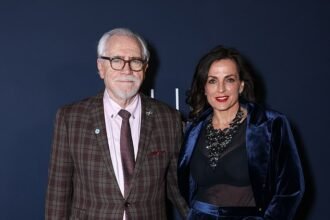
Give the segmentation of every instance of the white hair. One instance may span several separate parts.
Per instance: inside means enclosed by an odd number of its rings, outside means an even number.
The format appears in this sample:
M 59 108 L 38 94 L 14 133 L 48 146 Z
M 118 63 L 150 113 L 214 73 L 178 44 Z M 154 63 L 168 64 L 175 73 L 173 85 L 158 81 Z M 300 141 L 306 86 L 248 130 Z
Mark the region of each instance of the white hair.
M 141 36 L 127 28 L 115 28 L 117 29 L 113 29 L 103 34 L 98 43 L 97 51 L 97 55 L 100 56 L 104 55 L 106 44 L 110 37 L 117 35 L 118 36 L 126 36 L 134 38 L 139 42 L 142 49 L 142 55 L 144 60 L 147 61 L 149 60 L 150 53 L 149 53 L 146 42 L 144 40 Z

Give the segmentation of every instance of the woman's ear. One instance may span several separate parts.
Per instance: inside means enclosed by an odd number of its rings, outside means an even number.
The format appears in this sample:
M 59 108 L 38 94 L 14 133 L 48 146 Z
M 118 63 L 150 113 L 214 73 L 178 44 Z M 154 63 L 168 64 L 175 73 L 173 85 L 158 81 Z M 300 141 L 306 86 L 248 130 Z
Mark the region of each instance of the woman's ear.
M 241 81 L 240 87 L 239 90 L 239 94 L 241 94 L 242 93 L 244 89 L 244 84 L 245 86 L 244 81 Z

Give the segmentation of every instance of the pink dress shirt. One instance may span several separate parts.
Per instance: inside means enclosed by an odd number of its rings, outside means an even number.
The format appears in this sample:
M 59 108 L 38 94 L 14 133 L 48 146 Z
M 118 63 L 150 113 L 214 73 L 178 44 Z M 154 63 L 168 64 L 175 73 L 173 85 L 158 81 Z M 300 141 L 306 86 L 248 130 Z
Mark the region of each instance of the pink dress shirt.
M 123 174 L 121 157 L 120 150 L 120 134 L 122 119 L 118 114 L 118 113 L 122 108 L 111 98 L 106 90 L 105 90 L 103 99 L 105 120 L 108 142 L 112 163 L 114 170 L 115 175 L 119 186 L 123 195 L 124 189 L 124 179 Z M 135 160 L 137 155 L 140 132 L 141 122 L 141 100 L 140 95 L 137 94 L 129 105 L 124 109 L 131 113 L 131 116 L 129 120 L 130 124 L 134 148 L 134 152 Z

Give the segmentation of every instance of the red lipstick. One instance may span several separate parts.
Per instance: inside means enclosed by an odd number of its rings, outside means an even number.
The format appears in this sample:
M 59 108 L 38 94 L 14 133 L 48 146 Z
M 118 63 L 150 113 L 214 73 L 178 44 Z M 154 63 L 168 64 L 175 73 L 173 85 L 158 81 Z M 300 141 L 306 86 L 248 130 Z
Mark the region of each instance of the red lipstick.
M 226 102 L 228 100 L 229 96 L 219 96 L 214 98 L 217 100 L 215 101 L 220 102 Z

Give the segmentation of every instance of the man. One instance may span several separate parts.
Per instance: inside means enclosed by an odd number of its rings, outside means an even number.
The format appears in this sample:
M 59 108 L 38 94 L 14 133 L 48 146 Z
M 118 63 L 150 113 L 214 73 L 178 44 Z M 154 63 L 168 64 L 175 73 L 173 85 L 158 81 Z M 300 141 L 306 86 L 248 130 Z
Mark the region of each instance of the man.
M 181 122 L 179 113 L 166 105 L 143 95 L 138 92 L 145 75 L 148 65 L 149 53 L 145 43 L 141 37 L 127 29 L 118 28 L 106 33 L 99 40 L 97 65 L 100 77 L 105 81 L 105 91 L 95 96 L 62 108 L 57 112 L 49 173 L 49 177 L 46 204 L 46 219 L 153 219 L 166 219 L 166 196 L 178 209 L 182 216 L 186 215 L 187 207 L 178 190 L 176 169 L 178 152 L 181 144 Z M 126 117 L 121 113 L 126 112 Z

